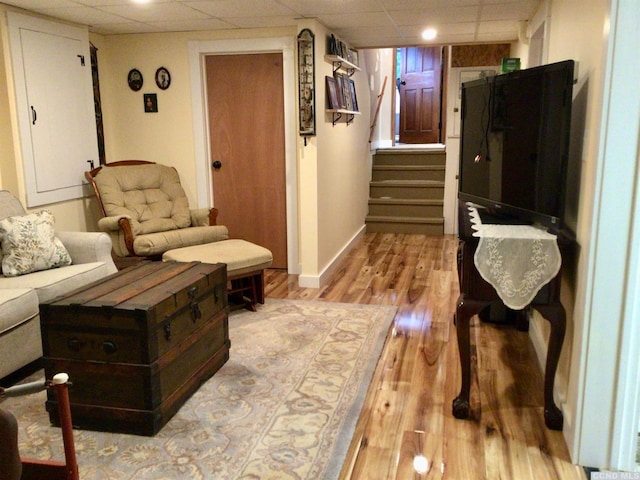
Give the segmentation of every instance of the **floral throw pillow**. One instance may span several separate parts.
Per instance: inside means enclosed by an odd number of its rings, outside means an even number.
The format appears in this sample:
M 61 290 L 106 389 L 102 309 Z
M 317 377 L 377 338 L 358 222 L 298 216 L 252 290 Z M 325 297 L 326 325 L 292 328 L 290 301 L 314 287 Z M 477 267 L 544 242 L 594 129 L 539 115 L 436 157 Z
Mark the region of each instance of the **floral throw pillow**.
M 20 216 L 8 217 L 0 221 L 0 232 L 2 256 L 2 272 L 4 276 L 11 277 L 71 264 L 71 257 L 60 240 L 54 234 L 54 218 L 51 212 L 44 210 L 39 212 Z

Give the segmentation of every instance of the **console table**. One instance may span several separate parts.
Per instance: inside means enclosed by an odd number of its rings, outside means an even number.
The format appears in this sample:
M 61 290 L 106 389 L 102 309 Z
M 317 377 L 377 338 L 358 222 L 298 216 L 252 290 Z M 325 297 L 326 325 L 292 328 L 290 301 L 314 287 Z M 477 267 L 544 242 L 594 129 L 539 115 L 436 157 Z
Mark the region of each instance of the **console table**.
M 453 414 L 456 418 L 463 419 L 469 416 L 470 408 L 469 399 L 471 375 L 470 356 L 470 319 L 496 300 L 502 300 L 493 286 L 483 278 L 474 261 L 480 238 L 474 235 L 475 229 L 472 214 L 467 206 L 463 204 L 459 206 L 459 230 L 458 269 L 460 292 L 454 320 L 456 327 L 461 368 L 461 389 L 459 395 L 453 400 Z M 560 301 L 560 275 L 552 270 L 548 279 L 539 280 L 542 287 L 538 292 L 535 288 L 530 301 L 524 300 L 526 305 L 517 305 L 513 310 L 525 312 L 531 308 L 537 309 L 549 323 L 551 328 L 544 377 L 544 416 L 547 427 L 554 430 L 562 430 L 563 418 L 561 410 L 556 406 L 553 396 L 553 389 L 556 371 L 565 333 L 566 319 L 565 311 Z M 503 269 L 509 269 L 508 258 L 503 258 L 504 262 Z

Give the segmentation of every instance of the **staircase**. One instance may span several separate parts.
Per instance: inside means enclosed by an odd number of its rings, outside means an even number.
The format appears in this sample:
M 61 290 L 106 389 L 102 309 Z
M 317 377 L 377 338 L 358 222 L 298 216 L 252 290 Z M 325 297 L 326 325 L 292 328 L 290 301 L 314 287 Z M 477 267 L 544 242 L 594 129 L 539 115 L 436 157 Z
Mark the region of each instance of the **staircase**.
M 404 233 L 410 234 L 443 235 L 444 229 L 443 207 L 445 168 L 445 150 L 421 149 L 378 149 L 373 158 L 372 179 L 370 183 L 369 212 L 365 220 L 367 232 Z

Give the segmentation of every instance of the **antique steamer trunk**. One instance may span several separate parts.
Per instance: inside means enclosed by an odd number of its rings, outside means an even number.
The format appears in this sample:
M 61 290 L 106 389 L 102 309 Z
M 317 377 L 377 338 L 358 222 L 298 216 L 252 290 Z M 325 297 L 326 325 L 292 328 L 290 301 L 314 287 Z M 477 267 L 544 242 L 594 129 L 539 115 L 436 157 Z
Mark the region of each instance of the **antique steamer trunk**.
M 229 347 L 226 266 L 191 262 L 147 262 L 124 270 L 41 306 L 41 321 L 45 372 L 48 377 L 59 372 L 68 372 L 72 385 L 69 391 L 74 426 L 83 429 L 150 435 L 156 434 L 194 392 L 229 359 Z M 59 425 L 56 400 L 51 395 L 46 404 L 52 424 Z

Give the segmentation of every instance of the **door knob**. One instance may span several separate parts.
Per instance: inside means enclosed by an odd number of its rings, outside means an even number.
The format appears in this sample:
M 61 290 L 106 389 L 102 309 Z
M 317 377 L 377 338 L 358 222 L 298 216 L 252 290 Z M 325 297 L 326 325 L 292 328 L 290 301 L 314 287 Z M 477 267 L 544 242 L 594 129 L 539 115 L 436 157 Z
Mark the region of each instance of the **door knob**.
M 222 164 L 219 160 L 215 160 L 212 165 L 214 169 L 220 169 L 222 165 Z

